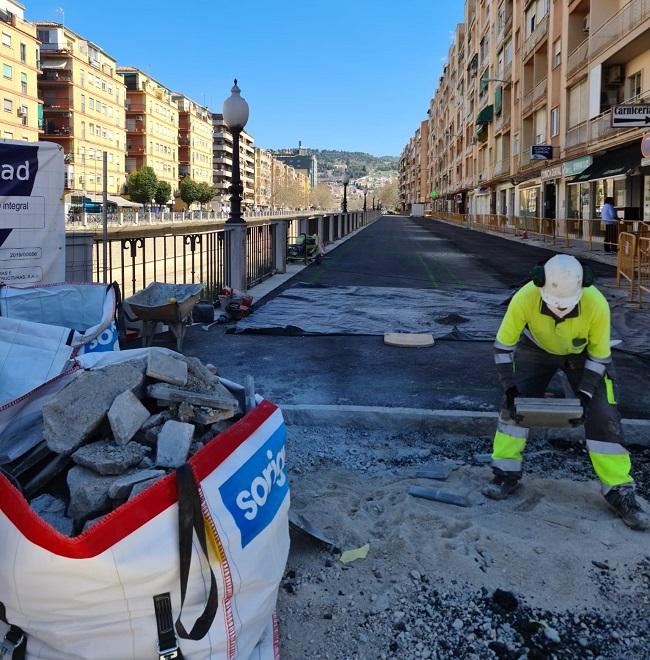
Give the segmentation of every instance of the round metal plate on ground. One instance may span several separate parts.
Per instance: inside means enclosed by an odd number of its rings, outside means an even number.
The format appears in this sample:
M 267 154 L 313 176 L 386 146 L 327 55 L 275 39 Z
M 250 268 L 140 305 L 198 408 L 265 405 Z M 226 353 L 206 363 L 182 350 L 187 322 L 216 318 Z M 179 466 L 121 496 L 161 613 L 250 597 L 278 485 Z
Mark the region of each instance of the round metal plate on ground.
M 384 333 L 384 343 L 391 346 L 412 347 L 426 347 L 434 345 L 434 339 L 432 334 L 426 333 L 417 334 L 413 333 Z

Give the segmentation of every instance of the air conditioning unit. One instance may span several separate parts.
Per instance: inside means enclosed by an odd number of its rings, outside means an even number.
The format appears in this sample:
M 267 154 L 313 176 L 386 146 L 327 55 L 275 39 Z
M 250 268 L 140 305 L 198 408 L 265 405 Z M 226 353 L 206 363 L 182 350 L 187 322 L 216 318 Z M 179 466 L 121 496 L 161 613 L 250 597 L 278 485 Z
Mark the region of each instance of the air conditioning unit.
M 583 20 L 583 32 L 588 33 L 590 29 L 590 14 L 586 15 L 585 16 Z
M 26 117 L 27 115 L 27 108 L 23 107 L 19 107 L 17 110 L 17 115 L 20 117 Z
M 624 77 L 624 70 L 623 65 L 619 64 L 615 64 L 610 66 L 607 70 L 607 77 L 606 75 L 607 84 L 611 85 L 622 84 Z

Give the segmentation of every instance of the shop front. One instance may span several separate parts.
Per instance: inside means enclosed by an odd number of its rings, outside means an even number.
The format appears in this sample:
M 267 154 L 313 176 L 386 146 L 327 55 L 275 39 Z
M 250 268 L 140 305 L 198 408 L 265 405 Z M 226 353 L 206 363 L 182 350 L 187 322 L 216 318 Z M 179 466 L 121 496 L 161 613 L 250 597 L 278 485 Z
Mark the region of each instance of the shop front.
M 524 217 L 538 218 L 541 217 L 542 202 L 541 187 L 541 179 L 532 179 L 519 184 L 519 216 Z

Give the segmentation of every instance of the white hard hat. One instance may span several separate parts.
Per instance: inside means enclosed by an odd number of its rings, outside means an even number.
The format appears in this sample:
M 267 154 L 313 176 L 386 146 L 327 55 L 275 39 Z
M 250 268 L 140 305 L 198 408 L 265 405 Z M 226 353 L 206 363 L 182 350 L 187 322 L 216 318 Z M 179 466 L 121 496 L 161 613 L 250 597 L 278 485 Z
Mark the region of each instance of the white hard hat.
M 558 254 L 548 260 L 544 266 L 545 282 L 541 290 L 542 299 L 552 309 L 562 309 L 571 310 L 576 306 L 582 297 L 583 289 L 583 268 L 579 261 L 573 256 L 564 254 Z

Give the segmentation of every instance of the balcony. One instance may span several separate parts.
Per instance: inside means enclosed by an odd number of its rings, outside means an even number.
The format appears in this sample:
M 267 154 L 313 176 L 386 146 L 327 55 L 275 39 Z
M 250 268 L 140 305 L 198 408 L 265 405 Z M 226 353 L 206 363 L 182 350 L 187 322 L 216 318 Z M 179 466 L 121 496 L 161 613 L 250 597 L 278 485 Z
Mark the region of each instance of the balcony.
M 501 160 L 495 162 L 493 170 L 493 176 L 495 177 L 509 174 L 510 170 L 510 160 Z
M 146 149 L 144 146 L 136 145 L 127 145 L 127 152 L 128 156 L 133 156 L 142 155 L 146 154 Z
M 47 64 L 47 59 L 43 63 L 43 73 L 39 74 L 38 78 L 39 84 L 60 83 L 72 83 L 72 71 L 67 69 L 48 69 Z
M 567 130 L 566 139 L 566 148 L 570 149 L 579 145 L 586 143 L 588 139 L 588 128 L 589 130 L 588 122 L 585 121 Z
M 536 103 L 545 96 L 547 88 L 547 79 L 545 78 L 539 82 L 530 90 L 524 95 L 523 102 L 522 112 L 527 112 Z
M 589 57 L 590 59 L 611 45 L 627 36 L 635 30 L 644 21 L 650 17 L 650 2 L 647 0 L 631 0 L 600 27 L 590 34 L 589 43 Z
M 567 69 L 567 77 L 573 74 L 588 63 L 588 52 L 589 40 L 585 39 L 582 43 L 575 48 L 568 56 Z
M 520 163 L 522 167 L 526 166 L 535 161 L 531 161 L 531 150 L 532 144 L 524 144 L 522 152 L 520 156 Z
M 127 133 L 139 133 L 137 134 L 145 133 L 145 124 L 142 120 L 141 122 L 136 121 L 135 123 L 131 123 L 127 122 L 125 129 Z
M 70 138 L 73 136 L 71 127 L 69 122 L 65 121 L 57 121 L 47 119 L 44 124 L 44 135 L 49 137 Z
M 213 158 L 213 164 L 217 164 L 228 165 L 232 166 L 233 162 L 231 158 L 222 156 L 216 156 L 214 157 Z
M 549 18 L 547 13 L 535 28 L 533 32 L 528 36 L 523 45 L 523 58 L 527 57 L 543 39 L 547 37 L 549 26 Z
M 138 113 L 142 114 L 146 112 L 145 104 L 141 103 L 134 103 L 127 100 L 125 108 L 126 113 Z

